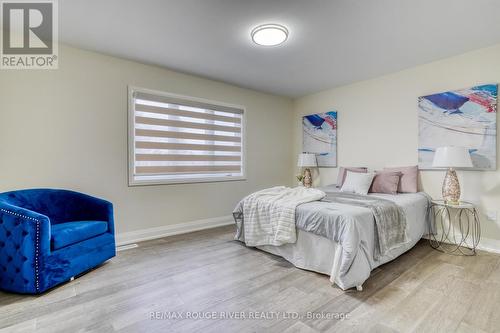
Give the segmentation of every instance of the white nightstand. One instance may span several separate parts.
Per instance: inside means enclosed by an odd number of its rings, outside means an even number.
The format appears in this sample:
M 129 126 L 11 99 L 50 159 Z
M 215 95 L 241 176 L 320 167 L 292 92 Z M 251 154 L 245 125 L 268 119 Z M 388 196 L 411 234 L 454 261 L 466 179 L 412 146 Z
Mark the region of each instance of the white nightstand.
M 442 200 L 433 200 L 430 208 L 434 218 L 429 235 L 429 242 L 432 247 L 442 252 L 457 255 L 472 256 L 476 254 L 476 249 L 480 239 L 480 219 L 475 205 L 469 202 L 462 201 L 457 205 L 449 204 Z

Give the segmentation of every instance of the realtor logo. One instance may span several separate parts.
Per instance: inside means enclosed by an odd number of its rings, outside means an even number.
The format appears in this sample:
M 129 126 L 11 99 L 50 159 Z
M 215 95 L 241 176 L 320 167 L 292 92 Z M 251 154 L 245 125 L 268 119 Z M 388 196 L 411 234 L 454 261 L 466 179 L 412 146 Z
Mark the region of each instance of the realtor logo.
M 50 0 L 14 1 L 0 0 L 1 10 L 1 25 L 2 29 L 1 38 L 0 69 L 57 69 L 58 65 L 58 42 L 57 19 L 57 4 L 56 0 Z

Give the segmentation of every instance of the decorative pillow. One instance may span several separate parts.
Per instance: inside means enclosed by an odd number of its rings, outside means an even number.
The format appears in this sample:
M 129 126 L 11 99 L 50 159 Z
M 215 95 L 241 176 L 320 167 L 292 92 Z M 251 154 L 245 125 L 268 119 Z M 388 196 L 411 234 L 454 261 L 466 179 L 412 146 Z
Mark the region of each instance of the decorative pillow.
M 337 181 L 337 185 L 335 185 L 339 188 L 341 188 L 345 180 L 346 176 L 346 171 L 349 171 L 359 173 L 367 173 L 368 171 L 369 170 L 365 167 L 340 167 L 338 173 Z
M 418 171 L 418 166 L 409 166 L 407 167 L 394 167 L 384 168 L 384 171 L 396 171 L 402 173 L 398 187 L 398 193 L 417 193 Z
M 397 194 L 398 190 L 398 187 L 402 173 L 398 171 L 377 171 L 374 178 L 369 192 L 376 193 Z
M 374 173 L 362 173 L 347 171 L 346 174 L 345 180 L 340 191 L 343 192 L 347 192 L 365 195 L 367 194 L 372 182 L 375 175 Z

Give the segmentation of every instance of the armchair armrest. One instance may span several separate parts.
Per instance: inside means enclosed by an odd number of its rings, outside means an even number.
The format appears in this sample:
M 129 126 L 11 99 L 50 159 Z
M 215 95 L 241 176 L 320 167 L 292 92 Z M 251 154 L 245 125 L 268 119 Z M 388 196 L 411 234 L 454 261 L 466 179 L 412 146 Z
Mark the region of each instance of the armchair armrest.
M 43 262 L 44 258 L 50 254 L 50 221 L 47 216 L 19 207 L 0 201 L 0 284 L 4 289 L 13 290 L 23 290 L 27 292 L 38 292 L 41 288 L 39 275 Z

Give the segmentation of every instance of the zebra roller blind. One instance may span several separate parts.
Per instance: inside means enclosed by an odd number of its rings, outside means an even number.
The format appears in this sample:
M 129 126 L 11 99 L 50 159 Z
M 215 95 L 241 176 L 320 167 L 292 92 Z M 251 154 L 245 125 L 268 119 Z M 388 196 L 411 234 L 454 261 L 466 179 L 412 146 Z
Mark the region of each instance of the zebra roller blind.
M 240 179 L 244 176 L 243 169 L 243 136 L 244 108 L 229 106 L 211 102 L 159 93 L 155 93 L 133 90 L 131 103 L 133 108 L 130 121 L 133 125 L 133 138 L 132 142 L 133 147 L 131 171 L 133 175 L 132 183 L 156 183 L 210 181 Z

